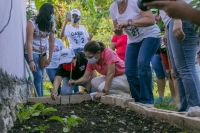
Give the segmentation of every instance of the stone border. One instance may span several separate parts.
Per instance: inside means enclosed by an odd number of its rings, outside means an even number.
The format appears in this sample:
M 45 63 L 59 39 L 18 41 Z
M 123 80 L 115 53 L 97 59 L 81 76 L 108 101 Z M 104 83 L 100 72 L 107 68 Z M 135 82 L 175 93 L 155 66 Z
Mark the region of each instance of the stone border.
M 164 120 L 180 128 L 184 131 L 196 132 L 196 133 L 200 132 L 200 117 L 190 117 L 186 116 L 186 113 L 182 113 L 173 111 L 164 110 L 155 108 L 151 105 L 147 105 L 135 102 L 133 98 L 126 98 L 122 97 L 119 95 L 105 95 L 107 96 L 102 96 L 99 102 L 106 104 L 108 104 L 120 106 L 123 108 L 128 108 L 140 114 L 146 115 L 146 116 L 161 120 Z M 72 95 L 71 98 L 71 103 L 79 103 L 86 100 L 91 100 L 91 98 L 89 94 L 85 95 Z M 51 104 L 55 104 L 56 102 L 49 97 L 36 98 L 34 97 L 35 98 L 30 98 L 29 97 L 28 102 L 35 102 L 33 103 L 39 102 Z M 57 104 L 69 104 L 69 96 L 62 96 L 57 98 Z

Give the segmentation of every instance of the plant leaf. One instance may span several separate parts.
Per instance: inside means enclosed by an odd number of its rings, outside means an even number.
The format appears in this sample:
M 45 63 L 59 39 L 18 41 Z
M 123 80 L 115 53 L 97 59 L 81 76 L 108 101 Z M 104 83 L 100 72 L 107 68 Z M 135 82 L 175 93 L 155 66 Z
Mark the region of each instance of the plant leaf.
M 63 119 L 61 117 L 57 116 L 53 116 L 48 119 L 53 120 L 54 120 L 58 121 L 64 125 Z
M 63 128 L 63 132 L 66 132 L 64 133 L 69 132 L 69 129 L 65 127 Z

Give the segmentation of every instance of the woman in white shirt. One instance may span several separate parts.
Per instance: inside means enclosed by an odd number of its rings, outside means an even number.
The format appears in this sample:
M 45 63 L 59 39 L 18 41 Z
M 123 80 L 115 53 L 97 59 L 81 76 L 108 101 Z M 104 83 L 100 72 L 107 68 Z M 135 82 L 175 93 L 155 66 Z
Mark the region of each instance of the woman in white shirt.
M 159 27 L 155 24 L 155 20 L 153 15 L 151 11 L 142 11 L 138 8 L 137 4 L 137 0 L 115 0 L 110 7 L 110 14 L 114 24 L 115 32 L 116 32 L 124 27 L 128 36 L 128 44 L 126 49 L 125 62 L 125 71 L 129 84 L 132 96 L 136 102 L 140 102 L 144 104 L 153 104 L 154 100 L 152 90 L 152 77 L 150 65 L 150 61 L 157 50 L 160 44 L 160 39 L 158 35 L 160 31 Z
M 69 47 L 70 48 L 74 50 L 76 52 L 83 52 L 83 49 L 86 43 L 92 39 L 93 35 L 91 33 L 90 36 L 84 26 L 79 24 L 79 22 L 81 14 L 79 10 L 77 9 L 73 9 L 71 12 L 71 19 L 69 18 L 65 18 L 65 22 L 64 26 L 61 31 L 61 38 L 65 37 L 66 36 L 68 37 Z M 67 25 L 68 21 L 69 23 L 71 20 L 72 24 L 71 25 Z

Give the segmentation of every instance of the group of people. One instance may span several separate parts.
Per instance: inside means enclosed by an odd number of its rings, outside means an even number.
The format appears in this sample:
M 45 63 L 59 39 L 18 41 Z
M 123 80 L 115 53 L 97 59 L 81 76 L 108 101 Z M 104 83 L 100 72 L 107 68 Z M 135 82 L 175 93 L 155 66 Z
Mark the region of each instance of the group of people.
M 110 15 L 113 21 L 114 30 L 114 34 L 111 40 L 110 48 L 106 48 L 105 43 L 92 40 L 93 34 L 89 34 L 83 25 L 78 24 L 81 17 L 81 13 L 78 9 L 71 10 L 71 18 L 66 17 L 64 25 L 61 31 L 61 38 L 67 36 L 70 48 L 65 47 L 60 39 L 55 37 L 56 32 L 54 18 L 54 9 L 52 5 L 47 3 L 41 6 L 39 13 L 35 18 L 31 18 L 27 24 L 27 39 L 25 47 L 25 59 L 29 64 L 34 76 L 34 84 L 39 96 L 43 96 L 43 79 L 44 69 L 39 66 L 40 54 L 48 52 L 49 57 L 46 62 L 46 71 L 53 85 L 53 90 L 51 94 L 52 99 L 56 99 L 59 94 L 64 95 L 69 95 L 73 89 L 73 93 L 81 94 L 95 92 L 94 99 L 109 94 L 118 94 L 124 96 L 130 94 L 135 101 L 145 104 L 152 104 L 163 100 L 166 77 L 168 77 L 171 93 L 172 101 L 176 103 L 179 111 L 188 111 L 189 107 L 200 106 L 200 82 L 197 75 L 195 67 L 195 63 L 198 35 L 194 30 L 193 25 L 186 21 L 171 18 L 166 14 L 164 10 L 160 10 L 160 15 L 165 25 L 165 34 L 161 41 L 160 32 L 160 28 L 157 26 L 155 18 L 151 10 L 143 11 L 137 6 L 137 0 L 114 0 L 110 7 Z M 160 98 L 155 101 L 152 91 L 152 67 L 156 74 L 159 94 Z M 145 6 L 155 6 L 160 3 L 144 3 Z M 83 86 L 85 91 L 79 91 L 78 86 Z M 97 76 L 97 71 L 102 76 Z M 68 25 L 69 21 L 72 24 Z M 164 45 L 161 46 L 162 41 Z

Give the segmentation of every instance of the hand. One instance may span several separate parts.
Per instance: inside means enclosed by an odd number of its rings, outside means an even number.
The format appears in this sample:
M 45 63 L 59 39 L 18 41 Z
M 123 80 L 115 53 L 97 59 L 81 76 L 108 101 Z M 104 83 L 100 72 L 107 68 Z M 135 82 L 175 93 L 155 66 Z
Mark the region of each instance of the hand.
M 53 90 L 51 93 L 51 97 L 53 100 L 57 100 L 56 99 L 58 95 L 58 94 L 57 90 Z
M 115 29 L 114 28 L 114 32 L 117 36 L 121 36 L 123 32 L 121 28 L 121 30 Z
M 29 65 L 30 65 L 30 70 L 34 72 L 36 72 L 36 67 L 34 61 L 31 61 Z
M 94 95 L 94 99 L 97 99 L 101 97 L 102 96 L 107 95 L 105 93 L 101 92 L 98 93 Z
M 182 28 L 182 21 L 180 20 L 174 20 L 173 33 L 175 38 L 177 38 L 179 40 L 184 40 L 185 36 L 185 35 Z
M 71 19 L 69 18 L 65 18 L 65 24 L 68 24 L 66 23 L 71 22 Z
M 123 30 L 121 29 L 128 26 L 128 22 L 123 22 L 119 24 L 118 24 L 116 29 L 121 30 Z
M 76 80 L 69 80 L 68 83 L 70 85 L 75 85 L 76 83 L 75 84 Z
M 95 35 L 92 33 L 90 33 L 89 36 L 91 38 Z
M 165 0 L 167 1 L 156 1 L 145 3 L 143 5 L 148 7 L 149 9 L 153 8 L 157 8 L 165 11 L 170 17 L 175 18 L 187 20 L 187 17 L 189 16 L 186 15 L 188 11 L 192 9 L 191 6 L 190 6 L 186 3 L 183 1 L 177 1 L 173 2 L 169 1 Z
M 87 92 L 85 91 L 80 91 L 75 94 L 80 95 L 87 94 Z
M 46 67 L 50 64 L 51 60 L 49 57 L 46 61 L 45 66 Z

